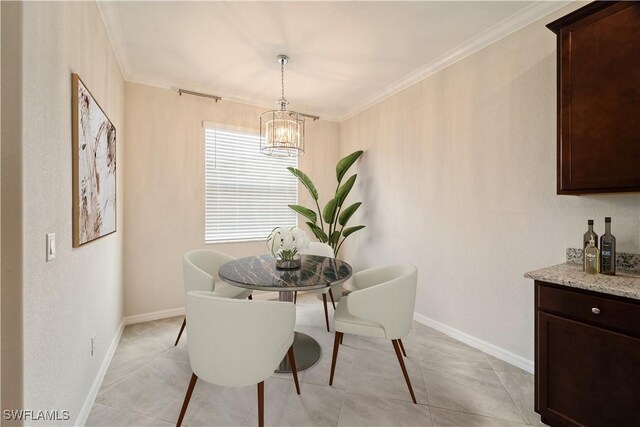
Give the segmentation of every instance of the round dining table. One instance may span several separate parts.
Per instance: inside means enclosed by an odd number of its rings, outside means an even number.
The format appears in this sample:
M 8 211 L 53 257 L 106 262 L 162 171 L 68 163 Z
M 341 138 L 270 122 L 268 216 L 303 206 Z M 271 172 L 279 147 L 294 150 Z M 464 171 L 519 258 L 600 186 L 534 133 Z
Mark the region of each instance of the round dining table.
M 321 289 L 344 282 L 352 276 L 352 267 L 347 263 L 341 260 L 333 258 L 313 255 L 301 255 L 301 268 L 286 270 L 277 269 L 274 256 L 269 255 L 242 257 L 226 263 L 221 266 L 218 272 L 220 279 L 232 285 L 248 289 L 279 292 L 279 301 L 293 302 L 293 293 L 297 291 L 305 291 Z M 319 360 L 321 353 L 321 348 L 318 342 L 309 335 L 296 331 L 293 346 L 298 372 L 312 367 Z M 292 372 L 286 356 L 275 372 Z

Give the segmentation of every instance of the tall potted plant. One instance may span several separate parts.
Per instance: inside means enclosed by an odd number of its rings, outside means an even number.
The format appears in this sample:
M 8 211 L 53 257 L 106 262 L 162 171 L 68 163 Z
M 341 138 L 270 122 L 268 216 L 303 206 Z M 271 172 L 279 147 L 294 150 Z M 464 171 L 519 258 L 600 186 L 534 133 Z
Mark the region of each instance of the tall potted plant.
M 363 151 L 359 150 L 343 158 L 337 163 L 336 172 L 337 184 L 334 197 L 325 204 L 324 209 L 320 209 L 318 191 L 310 178 L 303 172 L 296 168 L 291 167 L 287 168 L 302 184 L 308 191 L 315 203 L 316 210 L 299 205 L 289 205 L 289 207 L 309 220 L 306 223 L 319 241 L 330 245 L 333 249 L 336 257 L 346 238 L 357 231 L 364 229 L 364 225 L 347 227 L 347 223 L 363 202 L 356 202 L 343 209 L 343 205 L 357 178 L 357 174 L 350 176 L 343 185 L 342 181 L 348 170 L 362 155 Z

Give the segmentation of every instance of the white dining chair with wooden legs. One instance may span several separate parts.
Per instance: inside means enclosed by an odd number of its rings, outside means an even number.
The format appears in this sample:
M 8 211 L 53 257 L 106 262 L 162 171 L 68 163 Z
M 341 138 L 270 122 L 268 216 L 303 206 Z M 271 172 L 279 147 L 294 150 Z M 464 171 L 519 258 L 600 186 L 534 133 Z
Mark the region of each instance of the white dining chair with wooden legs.
M 335 258 L 334 252 L 332 247 L 325 243 L 315 242 L 311 242 L 308 248 L 304 249 L 299 252 L 302 255 L 314 255 Z M 331 286 L 313 291 L 305 291 L 312 293 L 321 294 L 323 301 L 326 326 L 328 332 L 330 332 L 328 311 L 327 298 L 327 293 L 329 296 L 335 312 L 336 306 L 335 301 Z M 294 303 L 297 303 L 297 291 L 294 294 Z M 334 285 L 338 287 L 343 285 Z
M 295 307 L 291 302 L 267 301 L 251 301 L 216 297 L 212 292 L 192 291 L 187 294 L 187 304 L 186 308 L 188 339 L 188 352 L 192 374 L 176 426 L 181 425 L 187 410 L 189 402 L 198 379 L 220 386 L 235 387 L 257 385 L 258 401 L 258 422 L 260 427 L 264 426 L 264 381 L 272 375 L 286 354 L 290 363 L 297 394 L 301 394 L 292 344 L 294 339 Z
M 332 385 L 334 376 L 338 353 L 342 338 L 344 333 L 370 337 L 384 338 L 391 340 L 413 402 L 417 403 L 403 358 L 406 354 L 401 339 L 407 336 L 411 329 L 414 310 L 417 284 L 417 268 L 410 264 L 401 264 L 374 268 L 357 272 L 352 278 L 353 291 L 339 301 L 334 317 L 335 338 L 329 384 Z
M 224 282 L 219 278 L 218 273 L 220 266 L 236 258 L 223 253 L 211 250 L 202 249 L 186 252 L 183 258 L 183 275 L 185 294 L 191 291 L 202 291 L 213 292 L 217 297 L 240 299 L 252 299 L 252 291 L 231 285 Z M 177 346 L 186 325 L 186 316 L 182 324 L 174 345 Z

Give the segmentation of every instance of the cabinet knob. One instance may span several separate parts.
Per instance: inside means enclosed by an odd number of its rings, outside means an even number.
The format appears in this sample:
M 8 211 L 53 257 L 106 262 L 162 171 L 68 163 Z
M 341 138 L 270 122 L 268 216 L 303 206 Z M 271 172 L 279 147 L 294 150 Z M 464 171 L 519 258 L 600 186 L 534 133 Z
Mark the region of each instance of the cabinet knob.
M 597 315 L 600 314 L 600 309 L 596 307 L 595 307 L 591 309 L 592 313 Z

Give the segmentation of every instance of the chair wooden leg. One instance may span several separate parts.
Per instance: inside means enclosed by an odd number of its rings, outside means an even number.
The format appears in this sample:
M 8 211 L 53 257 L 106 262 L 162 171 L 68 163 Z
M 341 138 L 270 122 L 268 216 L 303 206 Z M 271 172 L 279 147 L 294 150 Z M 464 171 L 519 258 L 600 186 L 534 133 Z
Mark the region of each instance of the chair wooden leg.
M 401 339 L 398 339 L 399 344 L 401 349 L 404 356 L 404 357 L 408 357 L 402 342 Z
M 175 342 L 174 346 L 178 346 L 177 345 L 180 339 L 186 325 L 186 316 L 181 326 L 179 333 Z
M 343 340 L 344 334 L 341 334 L 340 341 L 341 346 L 343 344 Z
M 392 340 L 393 345 L 405 379 L 411 395 L 413 403 L 417 403 L 407 371 L 404 362 L 401 352 L 400 347 L 398 340 Z
M 324 309 L 325 319 L 326 323 L 327 331 L 330 332 L 329 321 L 328 315 L 327 300 L 326 294 L 322 293 Z
M 294 304 L 297 304 L 297 291 L 295 291 L 294 294 Z
M 344 333 L 336 331 L 335 336 L 332 361 L 330 376 L 330 380 L 329 382 L 330 386 L 332 385 L 334 376 L 337 359 L 338 352 L 341 339 Z
M 329 293 L 332 304 L 334 310 L 334 312 L 336 308 L 335 303 L 335 302 L 331 287 L 329 287 L 328 293 Z
M 182 408 L 178 419 L 175 427 L 180 427 L 182 423 L 185 414 L 198 377 L 193 373 L 187 390 L 185 396 Z
M 264 381 L 261 382 L 257 384 L 258 398 L 258 421 L 259 427 L 264 427 Z
M 247 298 L 249 300 L 253 300 L 252 295 L 251 293 Z
M 300 393 L 300 388 L 298 378 L 298 376 L 294 353 L 293 346 L 291 346 L 288 351 L 288 358 L 291 368 L 292 374 L 293 376 L 296 389 L 298 396 Z

